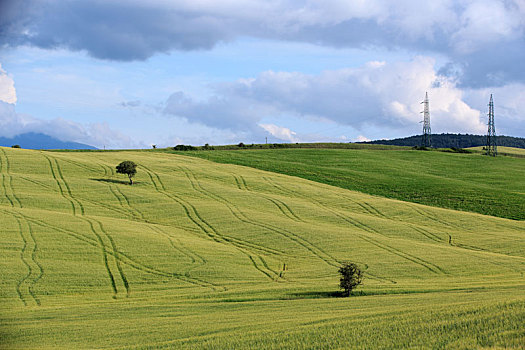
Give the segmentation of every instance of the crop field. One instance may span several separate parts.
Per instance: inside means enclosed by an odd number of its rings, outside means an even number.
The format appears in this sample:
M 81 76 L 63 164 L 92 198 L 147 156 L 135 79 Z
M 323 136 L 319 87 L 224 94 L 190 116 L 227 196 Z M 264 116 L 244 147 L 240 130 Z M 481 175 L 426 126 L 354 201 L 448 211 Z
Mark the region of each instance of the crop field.
M 514 156 L 518 157 L 525 158 L 525 149 L 520 148 L 510 147 L 498 146 L 498 154 L 503 155 Z M 481 153 L 486 152 L 482 149 L 485 148 L 481 146 L 479 147 L 473 147 L 469 148 L 469 150 L 473 150 Z
M 357 144 L 363 148 L 353 150 L 331 149 L 285 149 L 263 150 L 240 149 L 236 151 L 192 151 L 175 153 L 199 157 L 217 162 L 248 166 L 264 170 L 300 177 L 314 181 L 374 195 L 440 207 L 473 212 L 512 219 L 525 220 L 525 161 L 508 157 L 489 157 L 479 154 L 469 154 L 408 150 L 393 146 L 389 149 L 379 150 L 367 146 L 378 146 Z M 522 150 L 511 149 L 518 153 Z M 501 147 L 501 151 L 505 151 L 506 147 Z
M 525 222 L 504 217 L 521 218 L 517 210 L 524 204 L 523 158 L 487 159 L 482 156 L 410 151 L 384 151 L 382 156 L 362 150 L 328 150 L 340 156 L 330 169 L 318 155 L 322 150 L 275 150 L 199 152 L 217 161 L 246 162 L 247 158 L 289 173 L 291 159 L 295 156 L 294 171 L 303 173 L 304 178 L 165 152 L 50 152 L 0 148 L 0 348 L 122 348 L 143 349 L 162 348 L 293 349 L 380 348 L 525 348 Z M 341 175 L 355 170 L 356 189 L 369 188 L 377 196 L 383 179 L 388 192 L 397 182 L 378 175 L 379 164 L 387 160 L 389 177 L 405 177 L 397 191 L 410 191 L 409 174 L 413 174 L 413 187 L 421 189 L 421 198 L 431 198 L 435 181 L 442 183 L 445 199 L 450 185 L 467 198 L 460 209 L 471 210 L 478 192 L 483 188 L 502 189 L 502 195 L 493 197 L 501 217 L 435 207 L 371 195 L 337 186 L 348 179 Z M 350 298 L 340 298 L 337 269 L 344 260 L 357 263 L 364 271 L 364 282 Z M 126 176 L 115 174 L 115 166 L 125 159 L 139 164 L 134 186 L 129 185 Z M 502 163 L 506 170 L 491 177 L 473 170 L 480 160 L 497 170 Z M 370 173 L 347 160 L 369 155 Z M 442 173 L 456 163 L 471 171 L 460 176 L 461 168 L 446 177 Z M 421 170 L 424 155 L 434 167 L 431 175 Z

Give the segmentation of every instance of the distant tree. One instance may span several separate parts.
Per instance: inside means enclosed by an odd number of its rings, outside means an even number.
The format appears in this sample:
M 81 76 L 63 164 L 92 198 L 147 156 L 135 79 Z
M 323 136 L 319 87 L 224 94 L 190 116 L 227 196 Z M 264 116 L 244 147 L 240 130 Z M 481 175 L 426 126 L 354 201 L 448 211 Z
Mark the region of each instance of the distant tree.
M 157 145 L 153 144 L 155 145 L 152 145 L 152 148 L 155 149 L 157 148 Z
M 178 145 L 172 148 L 175 150 L 178 151 L 189 151 L 196 150 L 196 147 L 189 145 Z
M 243 148 L 245 147 L 244 143 L 242 142 L 241 141 L 238 145 L 238 147 Z
M 137 164 L 132 161 L 124 161 L 117 165 L 116 168 L 117 173 L 124 174 L 128 176 L 131 185 L 133 184 L 132 177 L 136 174 L 136 170 Z
M 12 145 L 11 148 L 21 148 L 21 146 L 17 144 L 16 145 Z
M 340 280 L 340 287 L 344 290 L 343 295 L 348 297 L 353 289 L 357 287 L 362 281 L 362 272 L 360 268 L 354 263 L 344 262 L 339 269 L 339 274 L 341 275 Z

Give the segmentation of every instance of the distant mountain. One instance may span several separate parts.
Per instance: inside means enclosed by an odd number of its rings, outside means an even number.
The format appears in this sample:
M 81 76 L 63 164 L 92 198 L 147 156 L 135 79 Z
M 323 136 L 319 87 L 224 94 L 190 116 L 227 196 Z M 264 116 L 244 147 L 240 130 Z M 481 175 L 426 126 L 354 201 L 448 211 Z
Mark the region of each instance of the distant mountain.
M 14 145 L 20 145 L 21 148 L 28 149 L 98 149 L 94 147 L 86 144 L 74 142 L 66 141 L 62 141 L 45 134 L 39 133 L 24 133 L 16 136 L 12 138 L 0 137 L 0 146 L 10 147 Z
M 460 148 L 464 148 L 482 146 L 486 145 L 486 135 L 454 134 L 431 134 L 432 143 L 432 147 L 439 148 L 449 148 L 453 147 Z M 421 135 L 416 135 L 408 137 L 389 140 L 377 140 L 365 142 L 359 142 L 362 143 L 390 145 L 405 146 L 421 146 Z M 525 148 L 525 138 L 512 137 L 508 136 L 497 136 L 497 145 L 502 146 L 521 148 Z

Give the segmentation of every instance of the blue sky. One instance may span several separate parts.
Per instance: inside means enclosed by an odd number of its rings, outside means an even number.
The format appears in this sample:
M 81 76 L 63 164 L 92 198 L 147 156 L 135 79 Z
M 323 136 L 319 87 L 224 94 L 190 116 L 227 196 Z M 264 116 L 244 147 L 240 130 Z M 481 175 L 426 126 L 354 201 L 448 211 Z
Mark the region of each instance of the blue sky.
M 525 137 L 525 116 L 520 105 L 525 99 L 525 1 L 437 0 L 426 4 L 410 0 L 303 1 L 239 0 L 148 1 L 4 0 L 0 6 L 0 137 L 31 131 L 43 132 L 62 139 L 87 143 L 97 147 L 127 148 L 189 144 L 211 144 L 264 142 L 266 136 L 270 142 L 348 141 L 401 137 L 420 133 L 421 101 L 428 90 L 433 132 L 486 133 L 487 98 L 494 93 L 497 134 Z

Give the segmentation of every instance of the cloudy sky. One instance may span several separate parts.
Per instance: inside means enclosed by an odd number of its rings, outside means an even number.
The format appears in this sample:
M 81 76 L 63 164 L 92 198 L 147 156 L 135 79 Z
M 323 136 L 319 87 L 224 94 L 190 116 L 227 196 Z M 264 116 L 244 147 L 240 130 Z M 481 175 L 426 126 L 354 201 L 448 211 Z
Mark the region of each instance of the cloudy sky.
M 300 142 L 323 141 L 346 142 L 358 140 L 402 137 L 421 133 L 421 103 L 427 90 L 430 101 L 432 132 L 486 133 L 488 98 L 494 94 L 497 133 L 525 138 L 525 0 L 317 0 L 0 0 L 0 136 L 10 136 L 31 131 L 42 132 L 62 139 L 87 143 L 97 147 L 126 148 L 158 146 L 265 142 Z

